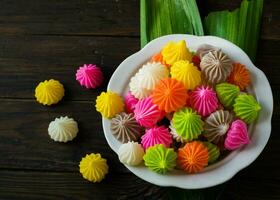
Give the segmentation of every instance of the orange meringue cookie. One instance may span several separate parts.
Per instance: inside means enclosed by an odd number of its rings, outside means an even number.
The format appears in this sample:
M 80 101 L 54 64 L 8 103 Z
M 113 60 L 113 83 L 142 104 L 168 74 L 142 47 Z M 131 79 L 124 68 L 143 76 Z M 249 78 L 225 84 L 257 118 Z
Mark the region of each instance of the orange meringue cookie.
M 246 87 L 250 84 L 251 80 L 249 70 L 243 65 L 239 63 L 234 63 L 233 65 L 233 69 L 230 75 L 227 80 L 228 80 L 229 83 L 236 85 L 242 90 L 246 89 Z
M 174 111 L 175 111 L 183 107 L 187 101 L 188 95 L 187 91 L 182 82 L 175 80 L 177 79 L 167 78 L 158 83 L 155 88 L 152 94 L 153 104 L 154 102 L 157 106 L 158 104 L 159 109 L 168 113 Z
M 183 147 L 178 149 L 178 157 L 177 162 L 178 160 L 178 165 L 185 171 L 189 173 L 196 173 L 202 171 L 208 164 L 209 155 L 208 154 L 208 150 L 206 146 L 204 146 L 202 142 L 197 141 L 193 141 L 193 142 L 188 143 Z

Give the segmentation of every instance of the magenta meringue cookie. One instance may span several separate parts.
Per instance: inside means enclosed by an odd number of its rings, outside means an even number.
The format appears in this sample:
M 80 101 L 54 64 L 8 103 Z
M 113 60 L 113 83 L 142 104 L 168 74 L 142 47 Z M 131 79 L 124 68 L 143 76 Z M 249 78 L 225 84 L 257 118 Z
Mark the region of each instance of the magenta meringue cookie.
M 79 85 L 84 86 L 88 89 L 93 88 L 95 88 L 101 85 L 104 79 L 103 74 L 100 68 L 93 64 L 85 64 L 82 66 L 80 66 L 76 73 L 76 80 L 81 84 Z
M 231 125 L 226 137 L 224 145 L 226 149 L 230 150 L 234 150 L 239 148 L 244 145 L 249 143 L 250 141 L 247 129 L 247 127 L 246 123 L 241 120 L 235 120 Z
M 161 116 L 162 118 L 162 111 L 159 110 L 158 106 L 153 103 L 151 98 L 149 97 L 150 98 L 146 98 L 139 100 L 140 101 L 136 104 L 134 112 L 136 121 L 142 126 L 145 127 L 149 128 L 154 126 L 160 119 Z
M 172 136 L 169 131 L 168 128 L 163 127 L 165 126 L 156 126 L 152 128 L 145 131 L 147 132 L 141 137 L 141 143 L 145 150 L 146 149 L 157 144 L 162 144 L 166 147 L 169 148 L 172 142 Z
M 137 104 L 139 100 L 129 91 L 127 95 L 125 97 L 125 103 L 126 111 L 129 113 L 133 113 L 136 105 Z
M 211 87 L 207 86 L 200 86 L 195 89 L 195 90 L 191 92 L 190 99 L 191 106 L 201 115 L 204 117 L 208 116 L 208 115 L 217 110 L 218 106 L 218 100 L 217 96 L 215 92 Z

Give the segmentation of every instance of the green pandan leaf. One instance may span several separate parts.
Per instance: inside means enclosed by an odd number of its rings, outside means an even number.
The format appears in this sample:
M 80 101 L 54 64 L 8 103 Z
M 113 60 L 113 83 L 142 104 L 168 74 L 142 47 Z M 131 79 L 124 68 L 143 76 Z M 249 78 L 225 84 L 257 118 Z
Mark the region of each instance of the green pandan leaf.
M 153 171 L 158 172 L 156 173 L 164 174 L 168 171 L 171 171 L 176 165 L 177 154 L 175 152 L 173 148 L 167 148 L 163 146 L 165 145 L 160 144 L 159 145 L 155 145 L 151 147 L 146 150 L 146 153 L 143 158 L 147 167 Z
M 261 109 L 261 107 L 256 100 L 252 95 L 245 94 L 241 94 L 235 99 L 234 110 L 234 111 L 237 117 L 241 118 L 243 120 L 248 124 L 252 123 L 258 116 L 258 114 Z
M 200 16 L 197 5 L 195 0 L 141 0 L 140 5 L 141 6 L 140 10 L 141 28 L 140 26 L 141 38 L 141 47 L 145 46 L 148 42 L 156 38 L 164 35 L 180 33 L 187 34 L 199 35 L 203 35 L 203 28 Z
M 228 11 L 224 11 L 212 12 L 205 18 L 204 23 L 204 30 L 206 34 L 218 36 L 229 40 L 237 45 L 245 51 L 253 61 L 255 59 L 257 48 L 261 18 L 263 6 L 263 0 L 243 0 L 240 7 L 232 12 Z
M 240 92 L 240 90 L 238 86 L 232 84 L 226 83 L 221 83 L 216 85 L 216 90 L 218 97 L 220 101 L 225 107 L 230 108 L 233 106 L 235 98 L 237 97 Z
M 213 163 L 218 159 L 220 155 L 220 151 L 217 145 L 214 144 L 209 142 L 203 142 L 203 144 L 207 147 L 209 155 L 209 159 L 208 162 L 209 164 Z

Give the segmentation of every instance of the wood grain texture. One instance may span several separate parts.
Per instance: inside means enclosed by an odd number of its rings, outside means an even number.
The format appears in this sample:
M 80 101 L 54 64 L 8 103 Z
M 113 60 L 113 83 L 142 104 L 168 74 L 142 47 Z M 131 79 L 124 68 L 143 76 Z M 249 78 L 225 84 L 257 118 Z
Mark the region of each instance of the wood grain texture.
M 54 172 L 43 173 L 34 171 L 14 171 L 0 170 L 0 187 L 1 199 L 83 199 L 103 199 L 122 200 L 126 199 L 145 200 L 163 200 L 168 199 L 167 194 L 171 188 L 158 187 L 148 183 L 130 174 L 122 174 L 110 173 L 103 182 L 96 184 L 91 183 L 83 180 L 80 174 L 76 173 Z M 242 174 L 240 174 L 233 178 L 231 182 L 227 183 L 226 187 L 231 187 L 231 189 L 224 192 L 220 199 L 233 200 L 261 200 L 265 199 L 278 200 L 280 197 L 279 193 L 280 185 L 278 183 L 279 179 L 270 180 L 272 179 L 252 178 L 243 179 Z M 120 179 L 124 183 L 120 185 Z M 182 190 L 176 190 L 179 192 Z M 267 194 L 270 194 L 269 198 Z
M 248 172 L 245 169 L 244 171 L 237 175 L 230 181 L 226 183 L 226 187 L 220 199 L 224 200 L 269 200 L 279 200 L 280 198 L 279 189 L 280 191 L 279 178 L 280 177 L 278 177 L 274 179 L 267 178 L 249 177 L 244 173 Z
M 49 199 L 97 199 L 120 200 L 128 199 L 143 200 L 163 200 L 167 199 L 166 190 L 165 188 L 161 188 L 148 183 L 130 174 L 114 173 L 109 173 L 105 180 L 98 184 L 94 184 L 84 180 L 78 172 L 71 173 L 59 172 L 50 172 L 44 173 L 32 171 L 14 171 L 0 170 L 0 189 L 1 199 L 40 199 L 44 200 Z
M 0 33 L 7 35 L 29 34 L 36 35 L 92 35 L 125 36 L 139 36 L 139 1 L 135 0 L 124 1 L 118 0 L 84 0 L 80 1 L 72 0 L 48 0 L 44 1 L 30 0 L 1 0 L 0 5 L 1 9 L 0 16 Z
M 129 172 L 118 160 L 117 156 L 108 146 L 103 133 L 100 115 L 95 111 L 94 102 L 97 95 L 106 88 L 109 77 L 124 58 L 139 50 L 139 1 L 105 0 L 101 1 L 93 0 L 78 1 L 74 0 L 63 0 L 59 1 L 51 0 L 42 1 L 34 0 L 1 0 L 0 5 L 0 156 L 0 199 L 167 199 L 168 188 L 164 188 L 152 185 L 138 178 Z M 280 121 L 280 72 L 278 68 L 280 64 L 280 28 L 279 24 L 280 2 L 276 0 L 265 0 L 260 41 L 256 66 L 263 70 L 270 82 L 273 91 L 275 104 L 272 125 L 272 135 L 264 151 L 253 164 L 243 170 L 227 183 L 221 199 L 232 200 L 270 200 L 280 199 L 279 186 L 280 177 L 279 168 L 279 151 L 280 137 L 278 133 Z M 103 156 L 107 158 L 110 168 L 110 172 L 106 179 L 101 184 L 92 184 L 82 179 L 78 171 L 78 165 L 82 156 L 92 152 L 101 152 Z M 72 117 L 78 121 L 80 132 L 75 140 L 65 145 L 51 141 L 47 132 L 48 123 L 56 117 L 65 115 Z M 45 107 L 35 102 L 34 97 L 34 89 L 40 80 L 54 78 L 59 80 L 65 85 L 66 95 L 60 104 L 50 107 Z M 102 87 L 96 90 L 87 90 L 79 86 L 75 79 L 75 72 L 78 66 L 84 63 L 95 63 L 101 66 L 106 78 Z M 237 7 L 240 0 L 199 1 L 201 10 L 205 16 L 210 10 L 220 10 L 229 7 L 233 9 Z
M 123 37 L 122 38 L 106 37 L 86 37 L 69 36 L 65 37 L 59 36 L 8 36 L 0 38 L 0 47 L 2 47 L 0 54 L 0 97 L 9 98 L 34 98 L 34 90 L 37 84 L 41 81 L 52 78 L 57 79 L 63 83 L 66 89 L 66 100 L 91 100 L 107 87 L 107 83 L 112 74 L 123 59 L 139 50 L 139 39 Z M 95 63 L 101 67 L 105 77 L 104 85 L 96 90 L 87 90 L 81 87 L 75 79 L 75 74 L 78 67 L 85 63 Z
M 50 107 L 45 107 L 32 100 L 20 101 L 0 100 L 1 104 L 0 111 L 1 115 L 0 120 L 0 128 L 1 132 L 0 137 L 0 147 L 6 151 L 0 151 L 0 157 L 5 158 L 0 160 L 0 168 L 19 169 L 32 169 L 41 170 L 64 171 L 77 171 L 80 160 L 85 154 L 93 152 L 101 152 L 104 157 L 108 159 L 110 166 L 114 166 L 111 171 L 122 172 L 128 172 L 119 161 L 116 155 L 107 144 L 102 130 L 101 117 L 95 110 L 93 102 L 73 102 L 63 101 L 57 105 Z M 72 117 L 78 122 L 79 128 L 79 132 L 77 137 L 73 141 L 66 144 L 55 142 L 49 138 L 47 130 L 50 122 L 61 115 Z

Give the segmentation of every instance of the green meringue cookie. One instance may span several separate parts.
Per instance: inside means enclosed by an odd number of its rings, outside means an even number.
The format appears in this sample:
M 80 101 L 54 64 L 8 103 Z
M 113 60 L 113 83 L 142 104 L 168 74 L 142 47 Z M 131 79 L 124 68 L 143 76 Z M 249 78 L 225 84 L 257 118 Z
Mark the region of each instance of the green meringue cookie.
M 176 165 L 177 154 L 175 152 L 173 148 L 167 148 L 163 145 L 162 144 L 158 144 L 148 148 L 146 151 L 146 153 L 143 158 L 145 162 L 145 166 L 146 166 L 151 170 L 160 174 L 164 174 L 168 171 L 171 171 Z
M 211 164 L 213 163 L 219 158 L 220 154 L 220 150 L 217 145 L 214 144 L 209 142 L 203 142 L 203 144 L 207 147 L 208 151 L 209 158 L 208 163 Z
M 238 86 L 232 84 L 226 83 L 221 83 L 216 85 L 216 91 L 219 99 L 222 104 L 227 108 L 229 108 L 233 106 L 235 98 L 237 97 L 240 92 L 240 90 Z
M 174 113 L 173 117 L 172 122 L 173 125 L 176 130 L 177 134 L 181 136 L 184 140 L 190 141 L 198 138 L 198 137 L 201 133 L 203 130 L 203 126 L 204 124 L 202 120 L 201 121 L 201 116 L 196 113 L 193 109 L 186 107 L 185 107 Z
M 233 109 L 237 117 L 238 117 L 243 120 L 248 124 L 252 123 L 258 116 L 259 112 L 261 109 L 261 107 L 253 96 L 248 94 L 240 94 L 235 100 L 234 106 L 233 104 L 234 109 Z

